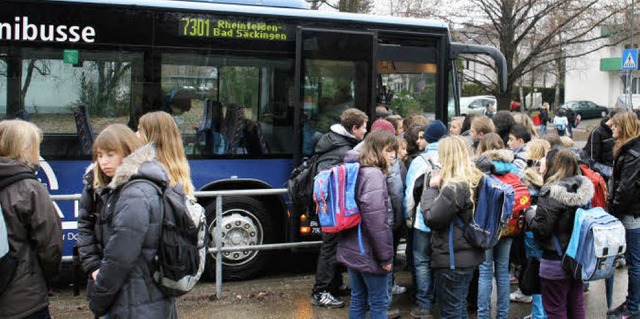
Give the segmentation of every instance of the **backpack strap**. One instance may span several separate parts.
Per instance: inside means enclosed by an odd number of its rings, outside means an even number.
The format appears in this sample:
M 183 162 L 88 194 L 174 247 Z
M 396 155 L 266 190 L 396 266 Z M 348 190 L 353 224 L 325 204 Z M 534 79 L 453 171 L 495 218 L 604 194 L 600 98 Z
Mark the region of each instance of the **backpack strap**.
M 363 246 L 362 238 L 362 234 L 361 227 L 362 222 L 361 221 L 358 225 L 358 237 L 359 247 L 361 254 L 361 255 L 365 255 L 365 250 Z
M 33 179 L 37 180 L 37 178 L 34 173 L 23 172 L 5 178 L 0 180 L 0 190 L 1 190 L 10 185 L 18 181 L 25 179 Z

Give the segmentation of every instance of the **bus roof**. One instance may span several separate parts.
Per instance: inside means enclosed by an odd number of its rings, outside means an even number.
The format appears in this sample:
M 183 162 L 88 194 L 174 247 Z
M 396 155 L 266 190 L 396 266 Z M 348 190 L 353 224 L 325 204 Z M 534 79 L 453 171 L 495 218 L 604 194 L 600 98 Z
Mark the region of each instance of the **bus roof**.
M 222 11 L 231 13 L 263 15 L 286 17 L 299 17 L 309 19 L 333 20 L 394 25 L 402 25 L 416 27 L 426 27 L 442 29 L 448 29 L 448 25 L 441 21 L 433 20 L 386 16 L 379 16 L 360 14 L 339 12 L 297 9 L 278 7 L 268 7 L 278 2 L 283 3 L 289 3 L 289 1 L 267 0 L 213 0 L 217 2 L 205 0 L 116 0 L 112 1 L 98 0 L 47 0 L 53 2 L 61 2 L 110 5 L 120 5 L 138 7 L 150 7 L 172 9 L 178 9 L 200 11 Z M 228 4 L 232 2 L 246 4 L 259 2 L 259 5 L 250 5 Z

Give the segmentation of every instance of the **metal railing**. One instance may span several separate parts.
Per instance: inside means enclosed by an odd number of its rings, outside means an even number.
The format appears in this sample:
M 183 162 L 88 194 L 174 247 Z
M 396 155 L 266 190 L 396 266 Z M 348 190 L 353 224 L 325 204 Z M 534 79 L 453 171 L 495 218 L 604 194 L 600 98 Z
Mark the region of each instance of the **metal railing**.
M 222 255 L 224 252 L 245 251 L 279 250 L 283 249 L 317 247 L 321 245 L 323 241 L 317 241 L 290 243 L 282 243 L 242 246 L 222 247 L 222 231 L 221 227 L 216 227 L 214 235 L 215 237 L 215 247 L 209 248 L 207 253 L 216 254 L 216 275 L 215 277 L 217 298 L 222 298 Z M 216 220 L 222 220 L 222 212 L 223 198 L 226 196 L 250 196 L 281 195 L 287 193 L 287 189 L 282 188 L 280 189 L 260 189 L 238 190 L 204 191 L 195 192 L 196 198 L 205 197 L 216 197 Z M 81 194 L 72 194 L 70 195 L 51 195 L 52 200 L 57 201 L 80 201 Z M 73 257 L 65 256 L 62 262 L 69 262 L 73 261 Z

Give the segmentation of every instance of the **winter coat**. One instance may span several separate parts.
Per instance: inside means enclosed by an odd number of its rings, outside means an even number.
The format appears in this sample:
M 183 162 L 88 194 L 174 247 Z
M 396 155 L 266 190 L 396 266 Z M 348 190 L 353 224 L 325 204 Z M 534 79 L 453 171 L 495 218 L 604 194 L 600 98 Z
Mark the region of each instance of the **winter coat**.
M 427 226 L 431 228 L 432 232 L 431 246 L 432 244 L 431 265 L 432 268 L 446 268 L 450 267 L 449 253 L 449 227 L 454 218 L 459 217 L 466 226 L 472 218 L 473 210 L 474 205 L 470 197 L 471 196 L 468 184 L 463 182 L 452 183 L 443 187 L 439 193 L 438 188 L 432 187 L 428 188 L 422 195 L 421 204 L 422 211 Z M 453 246 L 455 266 L 458 268 L 475 267 L 485 260 L 485 253 L 483 249 L 472 246 L 463 235 L 463 231 L 460 227 L 453 226 Z
M 164 296 L 150 275 L 150 268 L 159 246 L 161 225 L 161 198 L 154 186 L 142 182 L 130 184 L 124 187 L 132 179 L 145 179 L 161 186 L 168 185 L 168 178 L 162 166 L 155 161 L 155 149 L 150 143 L 125 158 L 109 184 L 99 194 L 104 205 L 104 209 L 101 215 L 103 257 L 100 264 L 96 282 L 90 281 L 87 291 L 90 308 L 94 314 L 102 316 L 108 313 L 111 319 L 128 318 L 177 318 L 175 299 Z
M 626 215 L 640 216 L 640 178 L 640 136 L 628 141 L 621 149 L 619 154 L 614 158 L 613 174 L 609 181 L 609 191 L 610 193 L 608 206 L 610 213 L 617 216 Z
M 389 273 L 380 266 L 392 263 L 393 256 L 393 246 L 392 233 L 387 221 L 387 213 L 390 209 L 384 172 L 376 167 L 365 167 L 361 166 L 359 171 L 356 189 L 356 199 L 362 219 L 361 225 L 341 232 L 337 249 L 337 260 L 348 267 L 364 273 L 381 274 Z M 361 233 L 362 245 L 364 249 L 364 254 L 360 251 L 359 230 Z
M 358 144 L 358 140 L 340 124 L 333 124 L 330 132 L 322 136 L 316 145 L 315 152 L 320 155 L 317 168 L 318 172 L 340 164 L 344 162 L 344 156 L 346 152 L 354 148 Z
M 422 185 L 422 188 L 425 192 L 424 176 L 432 171 L 433 167 L 428 162 L 429 158 L 434 165 L 439 165 L 439 159 L 437 153 L 437 143 L 431 143 L 427 145 L 422 156 L 417 157 L 412 161 L 407 174 L 406 181 L 406 187 L 404 195 L 404 203 L 405 209 L 404 211 L 405 219 L 409 221 L 409 226 L 424 232 L 429 232 L 431 231 L 424 222 L 424 218 L 420 212 L 420 201 L 421 193 L 418 198 L 418 202 L 415 201 L 414 189 L 416 189 L 417 185 Z
M 593 159 L 596 162 L 609 166 L 613 166 L 613 150 L 615 142 L 613 138 L 611 128 L 606 123 L 607 119 L 603 119 L 600 124 L 590 135 L 583 149 L 589 158 Z
M 562 258 L 558 254 L 552 239 L 554 234 L 557 238 L 562 250 L 565 251 L 568 245 L 573 228 L 575 213 L 578 208 L 589 203 L 594 193 L 594 187 L 592 182 L 586 177 L 577 175 L 552 183 L 543 186 L 540 191 L 534 217 L 529 212 L 526 217 L 527 223 L 529 227 L 533 232 L 537 243 L 543 250 L 543 259 L 558 260 Z
M 89 275 L 99 268 L 102 258 L 102 230 L 100 222 L 103 209 L 102 197 L 99 196 L 97 191 L 93 188 L 93 177 L 95 164 L 91 164 L 87 169 L 83 179 L 84 187 L 79 204 L 78 213 L 78 236 L 77 243 L 79 255 L 83 269 Z
M 518 169 L 513 162 L 514 158 L 514 154 L 511 150 L 503 149 L 498 150 L 489 150 L 484 152 L 479 156 L 473 159 L 473 161 L 481 172 L 490 172 L 493 174 L 502 175 L 510 173 L 518 174 Z
M 541 125 L 547 125 L 548 121 L 549 121 L 549 117 L 548 112 L 545 108 L 541 108 L 541 110 L 539 114 L 539 118 L 540 118 Z
M 10 251 L 18 258 L 19 262 L 13 279 L 5 290 L 0 293 L 0 317 L 5 319 L 12 318 L 24 318 L 36 312 L 41 311 L 49 305 L 48 292 L 48 284 L 57 277 L 62 255 L 62 236 L 61 221 L 46 188 L 40 181 L 33 179 L 23 179 L 8 186 L 0 192 L 0 203 L 7 228 Z M 33 173 L 34 169 L 23 163 L 0 156 L 0 180 L 19 173 Z
M 389 222 L 389 224 L 395 231 L 404 224 L 404 206 L 403 202 L 404 198 L 404 182 L 401 175 L 401 162 L 396 159 L 389 169 L 389 173 L 386 177 L 386 183 L 392 210 L 392 218 Z

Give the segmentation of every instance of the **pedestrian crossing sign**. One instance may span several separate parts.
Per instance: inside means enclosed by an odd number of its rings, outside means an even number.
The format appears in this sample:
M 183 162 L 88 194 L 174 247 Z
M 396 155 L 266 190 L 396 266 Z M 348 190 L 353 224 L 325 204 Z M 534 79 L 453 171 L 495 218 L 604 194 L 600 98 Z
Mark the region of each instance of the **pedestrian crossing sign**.
M 638 49 L 625 49 L 624 51 L 623 49 L 622 60 L 622 70 L 637 70 L 638 68 Z

